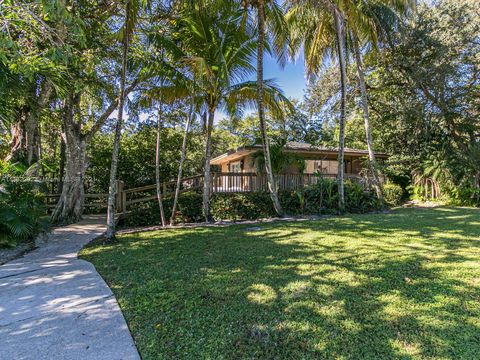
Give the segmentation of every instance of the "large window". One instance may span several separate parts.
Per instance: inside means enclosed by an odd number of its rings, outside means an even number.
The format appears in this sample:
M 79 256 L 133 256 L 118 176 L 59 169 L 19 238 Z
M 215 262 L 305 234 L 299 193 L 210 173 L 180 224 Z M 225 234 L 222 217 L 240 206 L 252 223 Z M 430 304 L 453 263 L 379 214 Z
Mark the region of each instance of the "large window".
M 314 172 L 319 172 L 325 174 L 337 174 L 338 170 L 338 161 L 336 160 L 314 160 Z

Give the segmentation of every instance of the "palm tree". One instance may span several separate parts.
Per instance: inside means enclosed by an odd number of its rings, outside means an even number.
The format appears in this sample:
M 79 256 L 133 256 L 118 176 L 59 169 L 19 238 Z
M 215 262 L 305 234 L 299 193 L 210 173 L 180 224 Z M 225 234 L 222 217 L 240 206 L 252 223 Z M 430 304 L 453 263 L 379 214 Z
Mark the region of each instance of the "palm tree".
M 211 138 L 216 111 L 220 108 L 233 115 L 241 112 L 242 107 L 259 105 L 257 100 L 258 82 L 246 81 L 249 75 L 256 70 L 251 61 L 254 56 L 256 47 L 255 33 L 248 23 L 243 22 L 243 9 L 234 2 L 227 1 L 220 3 L 197 3 L 193 7 L 186 7 L 179 19 L 179 26 L 178 33 L 182 40 L 182 46 L 185 52 L 182 62 L 187 65 L 203 100 L 203 108 L 207 114 L 205 130 L 205 156 L 203 198 L 203 211 L 206 222 L 211 221 L 209 203 L 211 186 L 210 181 L 210 161 L 212 150 L 212 143 Z M 263 85 L 265 107 L 269 106 L 276 114 L 282 112 L 277 100 L 289 102 L 271 81 L 262 81 Z M 176 91 L 172 88 L 171 94 Z
M 379 177 L 378 169 L 373 148 L 373 139 L 369 116 L 368 97 L 365 80 L 365 74 L 360 46 L 360 39 L 363 39 L 362 43 L 370 45 L 374 48 L 378 46 L 378 41 L 387 38 L 389 33 L 397 26 L 397 21 L 399 16 L 405 15 L 411 10 L 415 8 L 415 0 L 380 0 L 372 4 L 368 3 L 364 4 L 360 11 L 355 13 L 360 13 L 364 17 L 357 17 L 355 21 L 349 21 L 350 33 L 350 41 L 354 56 L 356 65 L 361 96 L 361 103 L 363 111 L 366 139 L 369 158 L 369 164 L 370 170 L 373 180 L 373 186 L 379 200 L 384 203 L 383 193 Z
M 180 192 L 182 175 L 183 171 L 183 166 L 186 158 L 187 142 L 188 135 L 190 126 L 194 118 L 195 114 L 195 88 L 193 88 L 191 97 L 189 110 L 187 114 L 184 129 L 184 133 L 182 143 L 181 155 L 180 159 L 175 190 L 173 203 L 170 220 L 170 225 L 174 225 L 178 203 L 179 196 Z
M 322 66 L 336 54 L 340 70 L 340 87 L 341 91 L 339 125 L 338 172 L 337 178 L 338 186 L 338 206 L 339 212 L 343 213 L 345 208 L 344 185 L 344 174 L 345 170 L 344 159 L 345 126 L 346 112 L 346 88 L 347 84 L 346 67 L 346 48 L 345 17 L 339 0 L 326 0 L 318 2 L 307 0 L 292 1 L 286 16 L 292 32 L 292 52 L 298 52 L 303 46 L 307 72 L 311 75 L 316 75 Z
M 166 220 L 165 217 L 162 197 L 160 177 L 160 155 L 162 121 L 163 111 L 162 113 L 163 107 L 163 102 L 161 97 L 158 105 L 157 124 L 156 138 L 155 157 L 155 171 L 156 191 L 157 199 L 159 207 L 160 218 L 160 222 L 163 228 L 166 224 Z
M 250 5 L 256 9 L 257 13 L 256 19 L 258 28 L 257 51 L 257 106 L 260 128 L 266 174 L 269 191 L 275 211 L 279 216 L 283 216 L 283 210 L 279 201 L 277 187 L 274 174 L 272 169 L 270 149 L 264 110 L 264 89 L 263 70 L 265 42 L 268 33 L 273 39 L 273 47 L 282 63 L 285 59 L 285 47 L 287 40 L 286 26 L 282 12 L 274 1 L 268 0 L 242 0 L 244 6 Z
M 287 17 L 294 33 L 293 48 L 298 51 L 302 44 L 305 52 L 305 59 L 309 73 L 315 73 L 324 62 L 336 52 L 340 69 L 341 96 L 339 130 L 338 182 L 339 194 L 339 210 L 344 211 L 344 188 L 343 184 L 344 170 L 344 133 L 346 113 L 346 60 L 348 56 L 346 44 L 346 39 L 348 31 L 353 45 L 362 98 L 362 105 L 364 112 L 366 138 L 369 154 L 369 159 L 374 179 L 374 187 L 381 202 L 383 197 L 376 167 L 371 130 L 368 113 L 367 96 L 360 50 L 358 43 L 359 36 L 368 39 L 375 44 L 378 37 L 391 26 L 383 20 L 392 16 L 379 16 L 379 12 L 387 13 L 398 10 L 405 11 L 411 6 L 414 0 L 379 0 L 374 3 L 368 2 L 329 0 L 317 2 L 309 0 L 301 0 L 292 2 Z
M 117 191 L 116 186 L 116 176 L 118 164 L 118 157 L 120 149 L 120 141 L 123 124 L 123 114 L 125 98 L 126 77 L 130 39 L 132 35 L 137 17 L 141 7 L 143 5 L 142 0 L 126 0 L 125 9 L 125 21 L 121 32 L 122 44 L 122 60 L 120 82 L 120 90 L 118 111 L 118 115 L 115 130 L 114 143 L 112 153 L 112 158 L 110 174 L 109 193 L 107 204 L 107 225 L 106 238 L 110 240 L 115 239 L 115 199 Z

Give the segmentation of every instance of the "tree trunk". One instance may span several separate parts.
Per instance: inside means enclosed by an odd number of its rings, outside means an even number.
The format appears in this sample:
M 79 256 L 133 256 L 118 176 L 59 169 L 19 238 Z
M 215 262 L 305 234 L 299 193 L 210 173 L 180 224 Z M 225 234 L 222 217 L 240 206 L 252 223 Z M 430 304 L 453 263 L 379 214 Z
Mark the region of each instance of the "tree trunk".
M 19 115 L 16 121 L 12 123 L 10 129 L 11 139 L 9 143 L 10 152 L 5 159 L 6 161 L 19 162 L 26 162 L 27 155 L 26 152 L 26 140 L 25 121 L 29 110 L 27 106 L 25 106 L 19 111 Z
M 63 188 L 64 179 L 65 173 L 66 152 L 66 145 L 63 136 L 61 136 L 60 151 L 59 175 L 59 179 L 57 192 L 59 193 L 62 192 Z
M 29 165 L 36 163 L 40 158 L 40 129 L 39 127 L 40 115 L 44 108 L 48 105 L 53 89 L 53 85 L 47 80 L 38 79 L 32 87 L 31 96 L 31 105 L 23 107 L 17 121 L 12 125 L 11 130 L 12 139 L 10 143 L 11 151 L 5 160 L 16 161 L 22 161 Z M 39 92 L 38 96 L 35 94 Z
M 84 182 L 85 171 L 87 167 L 86 150 L 86 142 L 84 137 L 81 133 L 81 127 L 80 123 L 75 123 L 73 116 L 73 100 L 71 96 L 66 102 L 65 106 L 64 123 L 65 132 L 64 135 L 66 141 L 65 152 L 66 159 L 65 174 L 65 178 L 62 186 L 60 198 L 51 216 L 52 223 L 59 224 L 66 224 L 76 222 L 80 220 L 83 212 L 84 202 Z
M 210 177 L 211 172 L 210 169 L 211 147 L 211 137 L 213 125 L 215 111 L 214 107 L 209 109 L 207 124 L 206 125 L 206 138 L 205 155 L 204 176 L 203 199 L 203 213 L 206 222 L 211 222 L 212 218 L 210 212 L 209 202 L 210 198 L 210 186 L 211 188 Z
M 338 51 L 338 56 L 340 69 L 341 91 L 341 104 L 340 109 L 339 132 L 339 143 L 338 166 L 338 173 L 337 177 L 338 187 L 338 196 L 339 194 L 338 202 L 339 212 L 343 213 L 345 210 L 344 183 L 344 173 L 345 169 L 344 162 L 344 152 L 345 132 L 346 110 L 346 64 L 345 42 L 344 23 L 343 17 L 338 9 L 334 9 L 334 14 Z
M 115 130 L 115 134 L 112 155 L 112 159 L 110 175 L 109 192 L 107 208 L 107 225 L 106 238 L 110 240 L 115 240 L 115 212 L 116 184 L 116 176 L 118 164 L 118 157 L 120 149 L 121 132 L 123 125 L 123 114 L 125 98 L 125 92 L 126 76 L 129 41 L 129 33 L 128 29 L 130 10 L 130 2 L 127 2 L 125 10 L 125 21 L 123 38 L 122 65 L 120 83 L 120 92 L 118 114 Z
M 157 123 L 156 145 L 155 160 L 155 170 L 156 188 L 156 192 L 160 215 L 160 221 L 163 228 L 166 224 L 162 198 L 160 178 L 160 148 L 161 132 L 162 110 L 163 105 L 161 100 L 159 104 Z
M 185 126 L 181 152 L 181 157 L 179 162 L 179 166 L 175 191 L 174 199 L 172 209 L 170 221 L 170 225 L 174 225 L 178 203 L 178 200 L 180 191 L 183 168 L 183 165 L 186 157 L 187 143 L 189 129 L 193 116 L 193 105 L 194 101 L 192 100 L 188 114 L 187 116 Z
M 263 74 L 263 56 L 265 37 L 265 12 L 263 0 L 257 2 L 258 20 L 258 32 L 257 55 L 257 94 L 258 114 L 259 118 L 262 142 L 265 164 L 265 168 L 267 176 L 267 181 L 271 199 L 275 210 L 278 216 L 283 216 L 283 211 L 278 196 L 276 183 L 272 169 L 269 144 L 269 140 L 267 134 L 263 103 L 264 101 Z
M 357 38 L 352 33 L 353 44 L 356 62 L 359 81 L 359 85 L 361 93 L 361 100 L 364 116 L 364 121 L 367 145 L 369 157 L 369 165 L 372 176 L 374 189 L 380 202 L 383 204 L 384 202 L 382 190 L 379 178 L 378 170 L 376 162 L 375 155 L 373 148 L 373 142 L 372 133 L 369 120 L 368 98 L 365 81 L 364 72 L 361 55 Z

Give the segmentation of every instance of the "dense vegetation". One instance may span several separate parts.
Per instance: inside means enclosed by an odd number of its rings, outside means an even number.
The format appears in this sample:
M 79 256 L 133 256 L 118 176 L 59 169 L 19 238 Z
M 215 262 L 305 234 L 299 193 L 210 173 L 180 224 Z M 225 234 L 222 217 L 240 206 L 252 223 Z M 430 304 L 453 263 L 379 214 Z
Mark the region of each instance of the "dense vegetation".
M 480 252 L 480 213 L 477 209 L 440 207 L 433 209 L 398 209 L 388 214 L 352 215 L 317 221 L 283 222 L 239 226 L 165 230 L 120 236 L 117 244 L 97 245 L 83 250 L 82 257 L 93 263 L 115 293 L 143 359 L 251 358 L 314 359 L 475 359 L 480 352 L 479 332 L 480 306 Z
M 213 220 L 217 221 L 228 220 L 236 221 L 241 220 L 251 220 L 274 217 L 276 214 L 268 193 L 217 193 L 212 195 L 210 203 Z M 289 215 L 315 215 L 336 214 L 338 201 L 338 186 L 335 180 L 319 178 L 318 184 L 307 187 L 302 191 L 279 191 L 279 198 L 281 206 Z M 345 210 L 350 213 L 364 213 L 382 209 L 382 205 L 371 191 L 366 191 L 359 183 L 348 181 L 345 184 Z M 198 222 L 202 220 L 202 197 L 200 193 L 191 192 L 182 195 L 178 206 L 177 221 L 182 222 Z M 157 204 L 151 203 L 139 203 L 132 211 L 131 215 L 122 220 L 122 224 L 127 227 L 156 224 L 159 217 L 159 209 Z M 388 186 L 385 195 L 388 204 L 394 206 L 399 205 L 402 197 L 402 192 L 400 187 L 396 184 L 397 193 L 391 191 L 392 186 Z M 164 201 L 167 219 L 171 216 L 170 212 L 172 199 L 167 197 Z
M 289 203 L 303 204 L 299 208 L 321 207 L 296 194 L 288 201 L 278 192 L 270 175 L 274 170 L 275 145 L 289 139 L 339 147 L 338 195 L 330 207 L 340 212 L 351 211 L 343 179 L 343 146 L 369 150 L 368 171 L 377 199 L 384 197 L 377 180 L 380 171 L 402 187 L 401 191 L 389 185 L 387 203 L 397 204 L 399 192 L 422 198 L 431 196 L 428 186 L 453 204 L 480 205 L 480 101 L 480 58 L 480 23 L 475 0 L 438 0 L 417 5 L 411 0 L 340 1 L 320 2 L 302 1 L 249 1 L 215 0 L 163 2 L 138 0 L 98 2 L 79 0 L 3 0 L 0 6 L 0 158 L 29 170 L 28 177 L 37 183 L 42 180 L 50 192 L 62 193 L 51 219 L 59 224 L 78 220 L 84 209 L 85 191 L 109 193 L 109 219 L 113 219 L 116 178 L 124 181 L 127 187 L 149 184 L 210 171 L 208 159 L 237 145 L 263 143 L 263 166 L 272 185 L 270 195 L 276 213 L 300 211 Z M 302 52 L 310 82 L 304 99 L 287 99 L 272 79 L 263 79 L 263 52 L 285 64 Z M 210 220 L 216 211 L 206 184 L 202 196 L 202 219 Z M 375 160 L 372 149 L 393 155 L 383 169 Z M 164 215 L 170 213 L 176 202 L 165 198 Z

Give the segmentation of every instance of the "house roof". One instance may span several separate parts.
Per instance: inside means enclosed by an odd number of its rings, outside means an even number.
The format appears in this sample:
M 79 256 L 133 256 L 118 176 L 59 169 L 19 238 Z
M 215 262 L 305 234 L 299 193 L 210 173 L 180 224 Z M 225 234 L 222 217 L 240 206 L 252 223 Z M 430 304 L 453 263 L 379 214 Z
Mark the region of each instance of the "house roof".
M 285 151 L 301 153 L 320 154 L 334 154 L 338 153 L 338 148 L 321 146 L 319 145 L 313 145 L 308 143 L 291 141 L 286 143 L 285 147 Z M 241 147 L 229 151 L 212 159 L 210 163 L 213 165 L 219 165 L 226 162 L 230 162 L 256 152 L 262 149 L 262 145 L 259 144 Z M 359 149 L 345 148 L 345 155 L 350 156 L 357 156 L 359 157 L 368 155 L 368 151 Z M 387 153 L 375 152 L 375 155 L 380 158 L 388 158 Z

